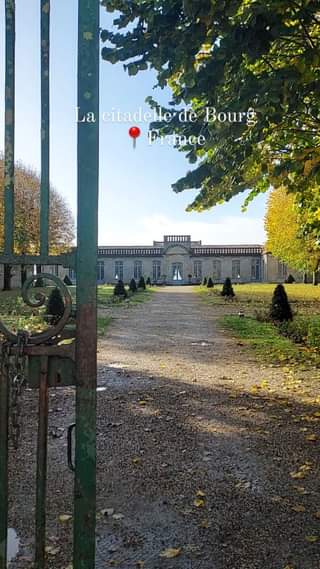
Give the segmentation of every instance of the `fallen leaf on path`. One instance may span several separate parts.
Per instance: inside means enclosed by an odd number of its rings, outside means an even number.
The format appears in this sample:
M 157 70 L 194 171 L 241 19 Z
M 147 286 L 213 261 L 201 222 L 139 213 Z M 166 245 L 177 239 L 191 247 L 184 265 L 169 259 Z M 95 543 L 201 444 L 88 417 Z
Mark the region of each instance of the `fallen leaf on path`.
M 114 520 L 120 520 L 124 519 L 125 516 L 123 514 L 119 513 L 120 514 L 115 514 L 112 516 Z
M 195 506 L 199 508 L 204 506 L 205 505 L 205 501 L 203 499 L 197 498 L 199 499 L 195 499 L 193 503 L 194 503 Z
M 317 435 L 313 434 L 309 435 L 308 435 L 304 438 L 309 442 L 314 442 L 318 440 L 318 439 Z
M 66 514 L 64 514 L 59 516 L 59 521 L 63 523 L 70 521 L 72 519 L 72 515 Z
M 316 519 L 320 519 L 320 511 L 316 511 L 313 515 Z
M 202 490 L 198 490 L 196 494 L 198 497 L 205 497 L 206 495 Z
M 181 553 L 181 548 L 169 548 L 165 550 L 160 554 L 160 557 L 169 559 L 178 557 Z
M 46 546 L 45 551 L 48 554 L 53 556 L 57 555 L 60 551 L 60 549 L 59 547 L 51 546 Z
M 138 464 L 141 463 L 141 458 L 137 457 L 136 457 L 132 459 L 132 461 L 134 464 Z
M 299 513 L 301 512 L 305 512 L 306 510 L 306 509 L 303 505 L 299 505 L 299 504 L 294 506 L 293 505 L 292 510 Z
M 307 535 L 309 536 L 305 536 L 305 540 L 309 542 L 310 543 L 314 543 L 318 541 L 319 540 L 319 536 L 317 535 Z
M 114 513 L 114 509 L 112 508 L 108 508 L 101 510 L 101 514 L 104 516 L 112 516 Z
M 304 487 L 298 486 L 294 486 L 294 488 L 299 494 L 304 495 L 308 493 L 305 489 Z
M 311 468 L 310 464 L 306 463 L 299 467 L 298 471 L 294 472 L 291 472 L 290 475 L 293 479 L 301 479 L 305 478 L 306 474 L 311 470 Z
M 145 565 L 145 562 L 140 560 L 141 561 L 137 561 L 137 564 L 136 564 L 139 569 L 143 569 Z

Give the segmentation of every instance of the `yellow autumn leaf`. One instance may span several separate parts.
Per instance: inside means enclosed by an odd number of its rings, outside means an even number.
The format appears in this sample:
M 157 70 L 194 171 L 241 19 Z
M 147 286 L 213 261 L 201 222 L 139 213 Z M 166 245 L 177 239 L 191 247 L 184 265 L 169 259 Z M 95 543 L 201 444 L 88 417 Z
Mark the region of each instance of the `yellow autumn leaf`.
M 305 473 L 302 471 L 299 471 L 295 472 L 291 472 L 290 474 L 293 479 L 303 479 L 305 477 Z
M 203 520 L 200 524 L 200 527 L 203 529 L 208 529 L 209 527 L 209 523 L 207 519 Z
M 144 406 L 147 404 L 147 401 L 143 400 L 140 400 L 139 403 L 139 405 Z
M 181 548 L 169 548 L 165 550 L 160 554 L 160 557 L 169 559 L 178 557 L 181 553 Z
M 141 463 L 141 459 L 138 457 L 136 457 L 132 459 L 132 461 L 134 464 L 138 464 Z
M 46 546 L 45 551 L 48 554 L 53 556 L 57 555 L 60 551 L 60 548 L 55 546 Z
M 202 490 L 198 490 L 196 494 L 198 497 L 205 497 L 206 495 Z
M 198 498 L 196 499 L 195 499 L 193 503 L 194 503 L 195 506 L 199 508 L 204 506 L 205 505 L 205 501 L 203 499 L 199 498 Z
M 294 506 L 293 505 L 292 510 L 299 513 L 300 512 L 305 512 L 306 510 L 306 509 L 303 505 L 299 505 L 299 504 Z
M 67 514 L 63 514 L 59 516 L 59 521 L 63 523 L 70 521 L 72 519 L 72 515 Z
M 305 437 L 306 440 L 310 442 L 314 442 L 318 440 L 318 439 L 317 435 L 313 434 L 310 434 Z
M 317 535 L 307 535 L 309 536 L 305 536 L 305 540 L 309 542 L 310 543 L 314 543 L 318 541 L 319 540 L 319 536 Z

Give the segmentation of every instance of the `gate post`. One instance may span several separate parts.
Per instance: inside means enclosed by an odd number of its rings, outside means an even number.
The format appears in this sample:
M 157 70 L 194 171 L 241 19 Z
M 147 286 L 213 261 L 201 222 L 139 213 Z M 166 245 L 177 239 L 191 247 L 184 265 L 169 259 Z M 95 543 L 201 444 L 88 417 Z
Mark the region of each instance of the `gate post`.
M 94 113 L 94 122 L 78 122 L 78 192 L 77 257 L 76 267 L 77 277 L 77 328 L 76 351 L 76 429 L 75 474 L 74 532 L 74 569 L 94 569 L 95 565 L 96 488 L 96 410 L 97 356 L 97 316 L 96 290 L 97 284 L 98 206 L 99 152 L 99 11 L 100 3 L 96 0 L 79 0 L 78 59 L 78 104 L 80 116 L 85 116 L 89 113 Z

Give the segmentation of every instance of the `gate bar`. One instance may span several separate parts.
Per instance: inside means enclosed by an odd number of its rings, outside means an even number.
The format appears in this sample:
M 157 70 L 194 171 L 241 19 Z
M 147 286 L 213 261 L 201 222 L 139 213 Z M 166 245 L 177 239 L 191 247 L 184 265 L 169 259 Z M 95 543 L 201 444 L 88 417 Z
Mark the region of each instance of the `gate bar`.
M 1 358 L 0 367 L 0 569 L 6 569 L 7 565 L 6 559 L 7 555 L 8 498 L 8 446 L 9 430 L 8 426 L 9 388 L 8 369 L 6 364 L 4 361 L 4 353 L 5 347 L 2 343 L 0 354 Z
M 46 493 L 47 471 L 47 450 L 48 444 L 47 440 L 48 428 L 48 355 L 42 355 L 41 358 L 40 384 L 39 389 L 38 437 L 37 448 L 37 464 L 36 487 L 36 508 L 35 549 L 35 569 L 44 569 L 45 565 L 45 550 L 46 528 Z
M 14 245 L 14 153 L 15 109 L 15 0 L 5 0 L 5 7 L 6 31 L 6 56 L 5 79 L 5 137 L 4 192 L 4 252 L 9 255 L 13 253 Z
M 82 115 L 93 111 L 95 118 L 95 123 L 79 122 L 78 127 L 78 195 L 77 252 L 77 327 L 76 350 L 76 425 L 74 526 L 74 569 L 94 569 L 95 565 L 96 488 L 96 396 L 97 374 L 97 321 L 96 284 L 98 217 L 99 151 L 99 15 L 100 3 L 96 0 L 79 0 L 78 45 L 78 106 Z
M 41 0 L 41 175 L 40 198 L 40 255 L 48 255 L 49 245 L 49 202 L 50 180 L 50 78 L 49 74 L 50 68 L 50 0 Z

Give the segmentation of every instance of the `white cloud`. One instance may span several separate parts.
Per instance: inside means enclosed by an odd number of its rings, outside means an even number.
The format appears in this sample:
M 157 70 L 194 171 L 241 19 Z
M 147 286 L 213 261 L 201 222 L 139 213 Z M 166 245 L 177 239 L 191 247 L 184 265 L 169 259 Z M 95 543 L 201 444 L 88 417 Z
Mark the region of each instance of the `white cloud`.
M 262 219 L 251 217 L 246 214 L 235 216 L 228 216 L 220 218 L 218 221 L 212 223 L 197 221 L 184 221 L 178 220 L 162 215 L 155 214 L 136 221 L 133 226 L 127 228 L 122 225 L 119 231 L 112 232 L 112 239 L 110 239 L 110 235 L 102 234 L 99 240 L 100 244 L 108 245 L 109 244 L 116 245 L 133 244 L 147 245 L 152 244 L 153 240 L 162 240 L 163 236 L 168 234 L 179 235 L 191 235 L 193 240 L 202 240 L 203 244 L 213 245 L 218 244 L 229 244 L 264 243 L 265 239 L 265 234 Z

